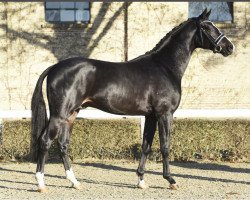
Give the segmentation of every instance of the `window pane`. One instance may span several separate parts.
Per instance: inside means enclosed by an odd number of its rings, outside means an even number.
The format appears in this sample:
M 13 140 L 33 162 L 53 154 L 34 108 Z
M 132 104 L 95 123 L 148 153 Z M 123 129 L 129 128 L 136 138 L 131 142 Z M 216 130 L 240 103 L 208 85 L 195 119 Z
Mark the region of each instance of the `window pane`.
M 85 10 L 77 10 L 76 13 L 76 21 L 79 21 L 77 22 L 82 21 L 89 21 L 90 17 L 89 11 Z
M 83 9 L 81 10 L 85 9 L 89 9 L 89 2 L 76 2 L 76 9 Z
M 60 7 L 60 2 L 46 2 L 46 8 L 53 9 L 59 9 Z
M 72 21 L 75 21 L 75 16 L 74 18 L 75 15 L 74 10 L 61 10 L 61 21 L 65 21 L 63 22 L 70 21 L 68 22 Z
M 46 10 L 45 17 L 46 21 L 50 21 L 51 22 L 56 21 L 60 21 L 60 14 L 59 10 Z
M 90 12 L 88 11 L 83 11 L 83 21 L 89 21 L 90 19 Z
M 74 2 L 61 2 L 61 8 L 72 9 L 76 8 L 75 7 L 74 8 L 75 4 Z
M 230 13 L 230 9 L 228 3 L 226 2 L 189 2 L 189 17 L 196 17 L 200 15 L 205 8 L 209 9 L 213 9 L 212 10 L 211 14 L 209 18 L 211 21 L 223 22 L 224 21 L 232 21 L 232 14 Z
M 48 1 L 50 2 L 45 2 L 45 17 L 46 21 L 51 22 L 77 22 L 75 21 L 82 22 L 86 22 L 90 20 L 90 13 L 89 8 L 90 10 L 90 4 L 88 1 L 74 2 L 68 2 L 70 1 L 64 2 L 56 2 Z

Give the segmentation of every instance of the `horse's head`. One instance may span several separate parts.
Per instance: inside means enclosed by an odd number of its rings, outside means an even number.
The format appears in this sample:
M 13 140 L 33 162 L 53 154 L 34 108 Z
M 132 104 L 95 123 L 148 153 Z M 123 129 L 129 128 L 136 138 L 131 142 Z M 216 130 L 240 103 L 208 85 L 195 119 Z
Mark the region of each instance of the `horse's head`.
M 215 53 L 220 53 L 224 56 L 227 56 L 232 54 L 235 48 L 232 42 L 215 26 L 212 22 L 208 20 L 211 10 L 208 13 L 206 8 L 201 15 L 198 17 L 194 19 L 196 19 L 197 31 L 197 37 L 199 45 L 198 46 L 204 49 L 209 49 L 213 51 Z

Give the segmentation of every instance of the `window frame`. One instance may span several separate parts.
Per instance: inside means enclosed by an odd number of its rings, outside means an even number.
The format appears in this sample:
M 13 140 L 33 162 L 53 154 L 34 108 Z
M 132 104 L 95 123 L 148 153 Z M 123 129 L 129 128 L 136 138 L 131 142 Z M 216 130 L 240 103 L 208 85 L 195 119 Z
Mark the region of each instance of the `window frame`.
M 56 25 L 73 25 L 87 25 L 91 23 L 91 2 L 89 1 L 81 1 L 83 2 L 87 2 L 89 4 L 88 9 L 84 9 L 82 10 L 87 10 L 89 13 L 89 20 L 87 21 L 77 21 L 75 16 L 75 12 L 80 9 L 72 8 L 64 8 L 62 9 L 61 6 L 58 8 L 54 8 L 48 9 L 46 5 L 47 2 L 55 2 L 53 1 L 44 1 L 44 19 L 45 23 Z M 46 18 L 46 11 L 48 10 L 58 10 L 60 12 L 62 10 L 71 10 L 74 11 L 74 21 L 48 21 Z M 75 4 L 80 1 L 75 1 L 71 2 L 74 3 L 74 8 L 75 6 Z M 65 1 L 63 1 L 58 2 L 61 3 Z
M 232 27 L 235 21 L 234 16 L 234 2 L 224 2 L 228 4 L 229 10 L 230 15 L 231 13 L 232 20 L 228 21 L 214 21 L 210 20 L 214 23 L 217 24 L 224 26 L 222 25 L 230 25 L 228 26 L 232 25 Z M 190 3 L 193 3 L 191 2 L 187 2 L 189 3 L 188 8 L 188 16 L 190 12 L 189 8 L 190 10 Z M 222 3 L 220 2 L 206 2 L 209 3 Z M 198 3 L 204 3 L 202 2 L 195 2 Z

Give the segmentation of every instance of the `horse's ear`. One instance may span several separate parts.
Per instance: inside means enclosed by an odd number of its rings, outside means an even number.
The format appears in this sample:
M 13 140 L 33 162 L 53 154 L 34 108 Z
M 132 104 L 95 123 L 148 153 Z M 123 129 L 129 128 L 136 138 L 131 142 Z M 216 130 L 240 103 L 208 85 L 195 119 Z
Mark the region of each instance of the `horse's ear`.
M 211 12 L 211 9 L 208 13 L 207 10 L 207 8 L 205 8 L 205 9 L 202 13 L 198 18 L 202 20 L 207 20 L 208 19 Z
M 209 20 L 208 19 L 211 13 L 211 9 L 210 9 L 205 16 L 205 20 Z

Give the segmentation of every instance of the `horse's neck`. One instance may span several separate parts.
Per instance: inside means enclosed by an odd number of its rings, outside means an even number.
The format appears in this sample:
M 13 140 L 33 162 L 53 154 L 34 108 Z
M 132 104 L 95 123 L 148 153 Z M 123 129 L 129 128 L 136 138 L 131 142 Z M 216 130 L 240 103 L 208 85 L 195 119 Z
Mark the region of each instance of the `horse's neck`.
M 194 28 L 188 28 L 185 30 L 183 30 L 179 32 L 173 36 L 171 38 L 167 43 L 162 45 L 159 49 L 152 54 L 152 56 L 156 62 L 160 63 L 161 65 L 169 71 L 170 70 L 175 77 L 180 81 L 181 81 L 190 59 L 193 51 L 196 48 L 194 44 L 194 38 L 196 29 Z

